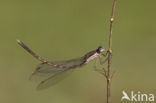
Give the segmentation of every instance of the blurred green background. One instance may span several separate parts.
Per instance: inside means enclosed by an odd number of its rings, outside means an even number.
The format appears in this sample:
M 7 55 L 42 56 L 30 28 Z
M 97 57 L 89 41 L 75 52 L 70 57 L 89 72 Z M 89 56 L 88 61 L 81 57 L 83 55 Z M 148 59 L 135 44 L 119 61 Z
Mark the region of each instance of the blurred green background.
M 36 91 L 37 82 L 36 84 L 28 80 L 29 76 L 35 68 L 40 62 L 27 53 L 27 52 L 16 43 L 16 39 L 20 39 L 39 55 L 51 61 L 66 60 L 82 56 L 87 52 L 96 49 L 100 44 L 107 49 L 108 48 L 109 22 L 113 0 L 35 0 L 1 0 L 0 3 L 0 82 L 0 103 L 106 103 L 106 79 L 101 75 L 93 70 L 94 60 L 90 63 L 82 68 L 78 68 L 67 78 L 53 87 L 40 91 Z M 115 15 L 115 21 L 113 29 L 113 60 L 112 71 L 117 71 L 117 74 L 112 82 L 111 89 L 111 99 L 112 103 L 121 103 L 122 90 L 129 92 L 133 90 L 135 92 L 139 91 L 142 93 L 151 93 L 156 94 L 156 34 L 156 12 L 155 14 L 156 6 L 156 0 L 118 0 Z

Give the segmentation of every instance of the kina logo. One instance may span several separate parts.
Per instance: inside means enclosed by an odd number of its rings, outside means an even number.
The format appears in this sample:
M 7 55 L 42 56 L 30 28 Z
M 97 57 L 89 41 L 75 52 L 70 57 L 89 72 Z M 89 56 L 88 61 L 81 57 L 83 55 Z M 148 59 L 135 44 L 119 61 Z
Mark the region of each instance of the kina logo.
M 122 95 L 121 101 L 128 101 L 141 102 L 139 101 L 144 102 L 142 101 L 150 102 L 154 102 L 154 94 L 150 93 L 151 94 L 142 93 L 139 91 L 135 93 L 133 92 L 135 91 L 131 91 L 130 93 L 125 92 L 127 91 L 122 91 L 123 97 Z

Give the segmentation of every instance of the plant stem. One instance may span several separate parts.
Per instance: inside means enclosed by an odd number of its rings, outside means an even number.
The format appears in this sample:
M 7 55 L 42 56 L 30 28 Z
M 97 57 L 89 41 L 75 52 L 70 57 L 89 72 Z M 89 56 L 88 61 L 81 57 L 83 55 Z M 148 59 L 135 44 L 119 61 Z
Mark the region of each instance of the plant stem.
M 111 94 L 111 76 L 112 78 L 111 73 L 111 64 L 112 50 L 112 34 L 113 28 L 114 16 L 115 8 L 117 0 L 114 0 L 112 8 L 112 10 L 110 22 L 110 29 L 109 42 L 108 57 L 108 65 L 107 78 L 106 77 L 107 81 L 107 103 L 111 103 L 110 102 L 111 98 L 110 100 Z

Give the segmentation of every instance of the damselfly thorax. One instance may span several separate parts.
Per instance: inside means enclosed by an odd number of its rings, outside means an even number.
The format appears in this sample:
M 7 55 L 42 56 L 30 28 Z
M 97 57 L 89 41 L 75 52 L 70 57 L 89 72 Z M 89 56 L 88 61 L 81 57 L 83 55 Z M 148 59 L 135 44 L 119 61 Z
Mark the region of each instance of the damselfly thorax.
M 67 76 L 68 73 L 72 71 L 76 68 L 84 66 L 86 64 L 92 60 L 100 56 L 100 54 L 104 52 L 104 47 L 103 49 L 100 45 L 97 49 L 87 53 L 83 56 L 79 58 L 63 61 L 55 62 L 51 62 L 47 61 L 39 56 L 30 49 L 22 42 L 19 40 L 17 40 L 18 44 L 21 46 L 33 56 L 37 59 L 41 61 L 42 63 L 36 67 L 35 71 L 34 71 L 30 77 L 30 80 L 35 81 L 40 81 L 40 83 L 37 88 L 38 89 L 43 89 L 47 87 L 51 86 L 55 84 L 59 81 L 63 79 L 63 78 Z

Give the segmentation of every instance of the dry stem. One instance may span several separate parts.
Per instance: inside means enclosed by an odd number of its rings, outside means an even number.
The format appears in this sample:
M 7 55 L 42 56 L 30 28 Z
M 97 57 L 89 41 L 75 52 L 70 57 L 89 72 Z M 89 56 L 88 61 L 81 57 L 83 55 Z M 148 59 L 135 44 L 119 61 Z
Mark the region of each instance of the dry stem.
M 112 10 L 110 22 L 110 29 L 109 42 L 108 57 L 108 65 L 107 78 L 106 76 L 107 82 L 107 103 L 110 103 L 110 97 L 111 97 L 110 93 L 111 93 L 110 91 L 111 87 L 110 89 L 111 85 L 111 80 L 114 75 L 114 73 L 112 77 L 111 75 L 111 64 L 112 50 L 112 34 L 113 28 L 114 16 L 115 8 L 117 0 L 114 0 L 112 8 Z

